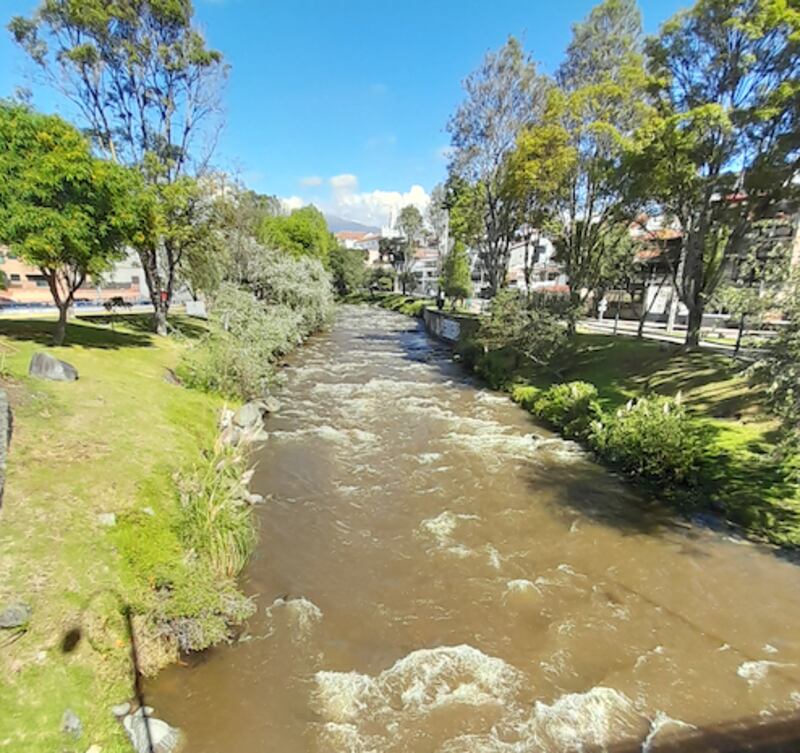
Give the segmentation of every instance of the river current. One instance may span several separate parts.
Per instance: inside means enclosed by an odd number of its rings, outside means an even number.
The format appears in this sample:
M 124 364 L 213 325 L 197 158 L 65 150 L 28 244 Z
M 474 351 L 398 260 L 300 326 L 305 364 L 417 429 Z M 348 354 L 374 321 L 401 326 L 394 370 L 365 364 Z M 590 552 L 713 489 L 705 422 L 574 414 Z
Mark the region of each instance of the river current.
M 555 437 L 503 395 L 489 391 L 463 371 L 445 348 L 429 338 L 414 319 L 369 307 L 343 307 L 330 331 L 311 340 L 285 368 L 280 412 L 268 421 L 269 440 L 257 453 L 253 489 L 267 498 L 259 509 L 260 543 L 243 581 L 259 608 L 239 641 L 167 670 L 146 687 L 148 703 L 186 733 L 191 753 L 437 752 L 741 750 L 745 739 L 758 750 L 800 750 L 797 716 L 800 706 L 800 569 L 765 550 L 676 520 L 591 460 L 578 446 Z

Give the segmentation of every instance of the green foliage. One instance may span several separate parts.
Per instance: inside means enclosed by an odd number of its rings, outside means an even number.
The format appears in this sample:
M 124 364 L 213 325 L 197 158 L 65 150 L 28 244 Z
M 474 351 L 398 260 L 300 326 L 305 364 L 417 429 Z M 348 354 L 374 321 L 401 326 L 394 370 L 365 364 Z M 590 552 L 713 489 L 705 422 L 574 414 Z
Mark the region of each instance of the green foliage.
M 500 291 L 491 303 L 488 317 L 482 320 L 478 333 L 478 341 L 486 351 L 505 349 L 541 367 L 549 368 L 555 357 L 566 344 L 565 330 L 554 316 L 544 309 L 531 306 L 513 291 L 505 289 Z
M 394 271 L 383 267 L 377 267 L 370 270 L 367 276 L 367 284 L 370 289 L 381 292 L 389 292 L 393 290 L 394 286 Z
M 337 245 L 330 253 L 330 267 L 334 288 L 339 296 L 345 296 L 357 291 L 363 287 L 367 278 L 367 271 L 365 265 L 364 252 L 356 249 L 350 249 Z
M 663 397 L 643 397 L 629 403 L 612 414 L 606 414 L 592 423 L 588 441 L 602 458 L 625 472 L 668 489 L 696 484 L 705 455 L 705 442 L 697 423 L 690 418 L 679 400 Z
M 472 286 L 470 264 L 466 248 L 462 241 L 456 241 L 452 248 L 445 257 L 442 270 L 442 287 L 446 296 L 456 299 L 463 299 L 469 297 L 472 293 Z
M 588 435 L 591 422 L 600 415 L 597 389 L 590 383 L 579 381 L 555 384 L 543 392 L 531 403 L 527 405 L 533 414 L 541 418 L 570 438 L 585 439 Z M 526 403 L 526 395 L 520 395 L 520 402 Z
M 246 399 L 263 396 L 268 390 L 273 378 L 275 360 L 293 349 L 308 332 L 303 323 L 303 312 L 284 304 L 266 305 L 247 290 L 225 283 L 221 288 L 211 310 L 209 334 L 183 357 L 177 369 L 179 377 L 191 387 L 232 397 Z
M 786 465 L 792 470 L 795 477 L 800 476 L 800 298 L 798 294 L 800 282 L 796 277 L 786 291 L 786 299 L 788 324 L 781 328 L 777 337 L 768 344 L 766 355 L 752 366 L 751 375 L 754 381 L 766 387 L 769 407 L 781 420 L 783 437 L 783 447 Z
M 703 311 L 722 277 L 727 261 L 736 251 L 754 221 L 762 219 L 776 203 L 796 195 L 799 188 L 792 179 L 797 169 L 796 159 L 800 90 L 800 13 L 789 3 L 772 0 L 700 0 L 690 9 L 679 13 L 663 26 L 659 37 L 648 40 L 647 51 L 656 110 L 638 132 L 629 167 L 636 192 L 660 206 L 662 211 L 677 218 L 684 230 L 682 274 L 677 282 L 681 299 L 689 310 L 688 346 L 697 346 Z M 718 199 L 739 195 L 738 201 Z
M 247 467 L 247 457 L 235 448 L 219 446 L 204 463 L 193 472 L 182 477 L 179 483 L 181 499 L 181 513 L 178 531 L 182 543 L 188 550 L 206 560 L 214 573 L 221 578 L 233 578 L 244 568 L 256 544 L 256 534 L 250 507 L 247 501 L 248 488 L 241 481 Z
M 317 259 L 327 266 L 331 252 L 337 247 L 336 240 L 329 231 L 324 217 L 320 211 L 311 205 L 293 211 L 288 215 L 266 216 L 262 221 L 256 237 L 261 243 L 269 248 L 282 251 L 296 257 L 309 256 Z
M 63 338 L 66 310 L 72 302 L 75 293 L 88 277 L 99 277 L 124 251 L 124 245 L 132 236 L 133 218 L 128 205 L 128 195 L 136 177 L 123 168 L 92 158 L 88 143 L 77 130 L 56 116 L 39 115 L 21 106 L 0 104 L 0 142 L 4 143 L 0 156 L 0 239 L 28 263 L 38 267 L 47 280 L 55 302 L 61 312 L 55 340 L 60 343 Z

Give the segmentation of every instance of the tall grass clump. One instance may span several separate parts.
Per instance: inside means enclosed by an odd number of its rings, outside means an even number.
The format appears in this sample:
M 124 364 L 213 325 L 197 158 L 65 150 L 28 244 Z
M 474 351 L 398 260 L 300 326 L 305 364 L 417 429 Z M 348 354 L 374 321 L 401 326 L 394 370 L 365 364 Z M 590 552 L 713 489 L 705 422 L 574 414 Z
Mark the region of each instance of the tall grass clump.
M 220 443 L 210 457 L 190 473 L 180 478 L 178 486 L 181 500 L 179 535 L 183 544 L 192 555 L 204 558 L 218 577 L 234 578 L 245 566 L 255 546 L 257 538 L 246 485 L 243 481 L 247 476 L 245 455 L 237 449 Z
M 541 418 L 570 438 L 585 439 L 589 433 L 591 422 L 600 415 L 597 390 L 593 384 L 581 381 L 554 384 L 533 400 L 529 408 L 534 415 Z

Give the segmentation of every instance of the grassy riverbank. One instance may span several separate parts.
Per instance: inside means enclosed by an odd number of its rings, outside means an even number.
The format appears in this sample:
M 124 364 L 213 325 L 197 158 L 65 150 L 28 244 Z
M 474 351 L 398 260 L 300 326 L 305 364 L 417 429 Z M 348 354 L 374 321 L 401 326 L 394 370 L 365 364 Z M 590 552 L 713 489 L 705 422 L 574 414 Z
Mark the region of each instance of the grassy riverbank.
M 486 354 L 468 337 L 457 345 L 464 363 L 488 380 L 493 387 L 506 390 L 528 408 L 543 391 L 555 384 L 580 380 L 596 387 L 601 409 L 612 413 L 632 399 L 655 395 L 673 397 L 679 394 L 688 414 L 704 439 L 703 461 L 692 478 L 691 488 L 679 489 L 669 500 L 688 512 L 710 511 L 740 527 L 748 535 L 787 548 L 800 548 L 800 492 L 772 456 L 778 434 L 778 421 L 764 410 L 764 393 L 748 383 L 742 364 L 723 354 L 703 350 L 686 352 L 679 345 L 605 334 L 577 333 L 555 370 L 549 371 L 519 362 L 512 354 L 500 351 Z M 378 305 L 420 317 L 424 304 L 395 295 L 373 299 Z M 664 489 L 653 487 L 653 491 L 660 494 Z
M 201 462 L 202 453 L 213 445 L 222 398 L 176 386 L 168 379 L 187 343 L 204 332 L 204 326 L 179 318 L 175 320 L 182 337 L 156 338 L 147 333 L 147 318 L 134 315 L 118 319 L 113 332 L 102 316 L 69 324 L 66 347 L 48 348 L 53 322 L 36 320 L 0 321 L 2 385 L 9 395 L 15 419 L 4 502 L 0 517 L 0 606 L 16 599 L 29 604 L 33 613 L 26 632 L 0 631 L 0 749 L 12 751 L 85 751 L 95 743 L 106 753 L 129 750 L 128 739 L 109 711 L 111 705 L 131 698 L 133 678 L 130 647 L 120 612 L 128 607 L 143 626 L 155 599 L 168 598 L 161 588 L 173 589 L 172 613 L 206 614 L 211 587 L 201 578 L 177 584 L 158 583 L 159 571 L 186 570 L 185 553 L 176 530 L 180 508 L 173 474 Z M 60 383 L 31 379 L 26 373 L 32 352 L 43 349 L 75 365 L 81 377 L 77 382 Z M 83 734 L 78 740 L 60 731 L 65 709 L 72 709 L 82 721 Z M 143 645 L 140 660 L 152 660 L 153 646 Z M 115 513 L 117 523 L 109 525 L 107 513 Z

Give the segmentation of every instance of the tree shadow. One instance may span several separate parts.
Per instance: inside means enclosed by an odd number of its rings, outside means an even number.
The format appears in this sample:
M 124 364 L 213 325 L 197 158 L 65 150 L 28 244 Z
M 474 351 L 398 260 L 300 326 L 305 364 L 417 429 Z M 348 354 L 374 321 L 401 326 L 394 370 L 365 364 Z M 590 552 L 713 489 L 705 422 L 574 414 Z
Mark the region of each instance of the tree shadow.
M 136 333 L 150 336 L 154 335 L 153 326 L 153 315 L 146 313 L 125 313 L 121 314 L 89 314 L 77 316 L 79 320 L 103 327 L 122 328 Z M 200 321 L 181 314 L 170 315 L 168 322 L 168 331 L 173 334 L 192 339 L 198 338 L 207 333 L 208 329 L 206 324 Z
M 79 321 L 74 321 L 67 324 L 65 341 L 60 348 L 81 347 L 97 349 L 114 349 L 134 347 L 150 347 L 153 343 L 152 336 L 120 329 L 114 330 L 92 326 L 87 326 Z M 0 334 L 12 340 L 24 342 L 32 342 L 45 346 L 52 346 L 55 323 L 47 320 L 31 319 L 1 319 L 0 324 Z

